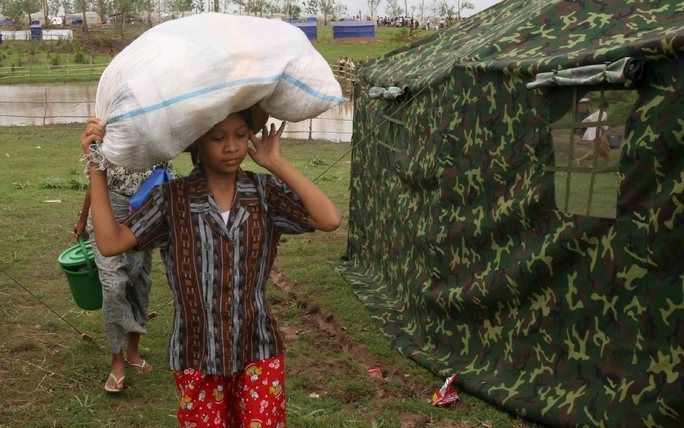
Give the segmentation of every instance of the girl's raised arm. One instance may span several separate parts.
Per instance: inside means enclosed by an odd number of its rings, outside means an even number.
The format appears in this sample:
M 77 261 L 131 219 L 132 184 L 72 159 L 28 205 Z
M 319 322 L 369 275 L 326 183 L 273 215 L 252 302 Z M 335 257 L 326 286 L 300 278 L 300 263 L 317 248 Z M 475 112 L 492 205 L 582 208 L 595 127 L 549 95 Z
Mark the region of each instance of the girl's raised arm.
M 103 256 L 112 256 L 121 254 L 135 247 L 138 242 L 129 228 L 116 222 L 111 206 L 108 193 L 106 171 L 101 170 L 95 165 L 89 164 L 88 168 L 90 180 L 91 215 L 93 222 L 93 230 L 98 249 Z M 88 118 L 86 129 L 81 137 L 81 147 L 87 156 L 90 152 L 90 144 L 102 140 L 104 135 L 98 118 Z
M 265 126 L 262 131 L 262 139 L 260 140 L 251 133 L 250 138 L 255 148 L 248 148 L 248 153 L 257 164 L 267 169 L 291 188 L 297 195 L 309 214 L 308 224 L 317 230 L 328 231 L 333 231 L 338 228 L 341 222 L 341 217 L 337 208 L 327 195 L 291 164 L 288 160 L 281 156 L 280 145 L 280 137 L 286 125 L 283 121 L 278 131 L 272 123 L 269 133 Z

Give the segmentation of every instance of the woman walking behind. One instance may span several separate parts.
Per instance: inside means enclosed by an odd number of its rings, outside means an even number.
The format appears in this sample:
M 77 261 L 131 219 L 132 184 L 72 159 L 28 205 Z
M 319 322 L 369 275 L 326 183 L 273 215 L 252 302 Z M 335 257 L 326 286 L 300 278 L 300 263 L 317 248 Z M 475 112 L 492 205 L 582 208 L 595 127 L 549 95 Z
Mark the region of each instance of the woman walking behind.
M 84 200 L 83 208 L 73 232 L 74 236 L 90 237 L 102 287 L 104 331 L 109 343 L 112 356 L 110 373 L 103 388 L 108 392 L 117 393 L 124 389 L 126 363 L 131 365 L 137 373 L 151 372 L 154 367 L 139 355 L 139 343 L 141 335 L 146 333 L 147 313 L 151 283 L 151 272 L 152 252 L 151 248 L 140 251 L 130 251 L 111 257 L 105 257 L 100 253 L 92 228 L 92 220 L 89 215 L 91 191 L 89 187 Z M 107 186 L 109 199 L 115 218 L 120 222 L 129 215 L 129 199 L 151 172 L 138 173 L 132 172 L 122 167 L 110 167 L 107 171 Z M 102 132 L 96 129 L 88 132 L 102 139 Z

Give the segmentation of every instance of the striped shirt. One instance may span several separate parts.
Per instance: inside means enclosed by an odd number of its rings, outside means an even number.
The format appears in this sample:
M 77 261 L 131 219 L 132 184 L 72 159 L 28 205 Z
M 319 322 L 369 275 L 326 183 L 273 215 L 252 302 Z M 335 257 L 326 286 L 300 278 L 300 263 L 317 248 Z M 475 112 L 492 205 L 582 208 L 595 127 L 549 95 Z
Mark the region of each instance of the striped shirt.
M 169 348 L 170 369 L 194 368 L 210 375 L 228 376 L 240 371 L 251 362 L 266 359 L 283 353 L 282 343 L 277 324 L 265 300 L 265 286 L 277 252 L 277 244 L 281 234 L 293 234 L 314 231 L 308 223 L 308 213 L 295 193 L 278 178 L 272 175 L 238 171 L 236 195 L 227 224 L 221 218 L 220 211 L 209 190 L 201 169 L 195 169 L 188 177 L 173 180 L 155 189 L 150 198 L 143 206 L 124 221 L 136 237 L 139 250 L 152 245 L 161 247 L 168 278 L 175 300 L 175 312 Z

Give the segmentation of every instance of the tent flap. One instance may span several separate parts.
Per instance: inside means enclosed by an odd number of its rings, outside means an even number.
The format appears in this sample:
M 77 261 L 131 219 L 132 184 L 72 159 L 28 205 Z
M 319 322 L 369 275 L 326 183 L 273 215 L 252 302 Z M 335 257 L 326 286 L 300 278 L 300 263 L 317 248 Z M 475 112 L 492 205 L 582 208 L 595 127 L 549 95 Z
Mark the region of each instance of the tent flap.
M 534 81 L 527 84 L 528 89 L 559 86 L 582 86 L 606 84 L 622 84 L 627 87 L 640 78 L 644 63 L 629 57 L 626 57 L 609 64 L 598 64 L 560 70 L 556 70 L 549 72 L 538 73 Z

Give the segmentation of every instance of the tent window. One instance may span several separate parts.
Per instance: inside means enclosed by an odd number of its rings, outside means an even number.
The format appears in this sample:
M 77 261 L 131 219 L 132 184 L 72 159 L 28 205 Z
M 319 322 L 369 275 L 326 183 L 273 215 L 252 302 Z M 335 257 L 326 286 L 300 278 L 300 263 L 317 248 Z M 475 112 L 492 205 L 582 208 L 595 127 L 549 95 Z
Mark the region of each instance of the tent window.
M 557 208 L 573 214 L 611 218 L 616 218 L 617 196 L 619 183 L 618 170 L 621 149 L 625 136 L 625 123 L 629 113 L 636 101 L 637 93 L 633 90 L 600 90 L 587 92 L 585 88 L 573 88 L 571 108 L 550 126 L 553 140 L 555 165 L 547 165 L 547 170 L 554 173 L 556 204 Z

